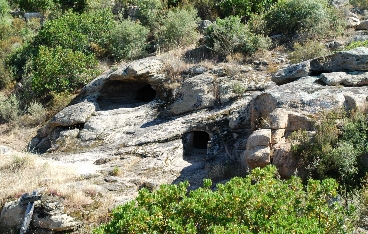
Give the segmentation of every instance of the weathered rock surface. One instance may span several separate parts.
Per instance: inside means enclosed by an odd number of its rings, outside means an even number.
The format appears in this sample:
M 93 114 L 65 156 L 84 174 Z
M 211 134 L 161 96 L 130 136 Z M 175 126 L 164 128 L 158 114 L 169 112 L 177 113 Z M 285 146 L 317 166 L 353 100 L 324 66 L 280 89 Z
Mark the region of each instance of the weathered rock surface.
M 341 72 L 353 72 L 353 75 L 358 74 L 355 72 L 362 71 L 368 71 L 368 48 L 364 47 L 360 47 L 347 51 L 343 51 L 332 54 L 324 57 L 313 59 L 309 61 L 305 61 L 300 63 L 291 65 L 287 67 L 276 72 L 272 77 L 272 81 L 279 85 L 285 84 L 297 80 L 298 78 L 305 77 L 311 75 L 318 75 L 322 73 Z M 364 85 L 359 82 L 354 82 L 353 80 L 360 79 L 362 78 L 351 78 L 344 82 L 354 85 L 355 83 L 359 86 Z M 348 83 L 350 79 L 352 82 Z M 323 79 L 327 81 L 329 79 Z
M 360 21 L 360 22 L 356 27 L 357 30 L 367 30 L 368 28 L 368 20 L 362 20 L 364 21 Z
M 253 132 L 249 137 L 247 143 L 246 150 L 244 154 L 244 159 L 242 160 L 243 164 L 243 167 L 247 168 L 252 169 L 256 167 L 263 167 L 269 164 L 270 164 L 270 158 L 271 154 L 270 150 L 271 136 L 271 129 L 261 129 Z
M 360 47 L 347 51 L 338 52 L 328 56 L 311 60 L 310 65 L 310 70 L 313 72 L 330 72 L 353 71 L 368 71 L 368 48 L 364 47 Z
M 216 99 L 214 80 L 213 76 L 207 75 L 199 75 L 185 80 L 181 89 L 179 92 L 178 96 L 181 96 L 168 108 L 168 112 L 169 112 L 175 115 L 184 113 L 189 111 L 201 109 L 214 106 Z
M 342 85 L 347 86 L 361 86 L 368 85 L 368 72 L 349 72 L 351 73 L 345 72 L 333 72 L 331 73 L 322 73 L 320 77 L 321 77 L 321 81 L 327 85 L 332 86 Z
M 49 125 L 54 127 L 61 126 L 71 126 L 79 124 L 84 124 L 90 116 L 94 113 L 96 109 L 94 104 L 89 102 L 83 102 L 76 104 L 65 108 L 57 114 L 50 120 Z
M 0 155 L 10 154 L 12 151 L 10 148 L 6 147 L 7 146 L 0 145 Z
M 279 85 L 288 83 L 296 80 L 296 79 L 310 75 L 310 61 L 305 61 L 300 63 L 292 65 L 275 73 L 272 77 L 272 81 Z
M 59 202 L 55 202 L 45 201 L 41 202 L 39 201 L 35 203 L 34 213 L 32 217 L 31 226 L 35 228 L 42 228 L 55 231 L 68 231 L 77 228 L 80 223 L 73 218 L 68 215 L 64 213 L 64 209 L 63 205 Z M 0 227 L 7 228 L 15 228 L 20 229 L 21 225 L 22 225 L 27 205 L 20 205 L 19 201 L 12 201 L 6 203 L 3 208 L 1 212 L 0 219 Z

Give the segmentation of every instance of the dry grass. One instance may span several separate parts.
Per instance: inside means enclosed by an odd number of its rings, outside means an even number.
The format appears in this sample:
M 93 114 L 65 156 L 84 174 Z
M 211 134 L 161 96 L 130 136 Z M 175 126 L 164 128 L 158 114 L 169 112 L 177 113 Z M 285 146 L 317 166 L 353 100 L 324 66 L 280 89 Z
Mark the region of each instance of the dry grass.
M 36 134 L 38 129 L 38 127 L 30 128 L 24 128 L 14 125 L 7 124 L 4 124 L 0 125 L 0 145 L 4 145 L 14 149 L 21 150 L 25 150 L 27 145 Z M 0 162 L 0 166 L 1 164 L 3 162 Z
M 35 155 L 26 153 L 14 153 L 7 155 L 0 155 L 1 158 L 0 163 L 0 208 L 8 200 L 13 200 L 17 198 L 22 194 L 26 192 L 30 192 L 37 189 L 44 188 L 47 190 L 58 186 L 65 182 L 77 180 L 78 178 L 74 171 L 65 167 L 59 166 L 55 166 Z
M 179 49 L 177 50 L 169 51 L 169 52 L 161 54 L 160 57 L 163 61 L 164 64 L 163 71 L 167 78 L 173 83 L 182 81 L 182 72 L 187 69 L 191 67 L 193 64 L 189 64 L 184 61 L 183 56 L 185 54 L 185 50 L 183 49 Z
M 109 213 L 115 202 L 115 198 L 112 193 L 101 190 L 99 186 L 93 185 L 93 181 L 87 180 L 82 180 L 76 172 L 75 168 L 65 165 L 57 165 L 51 161 L 43 159 L 36 155 L 27 153 L 15 153 L 7 155 L 0 155 L 0 208 L 8 201 L 18 199 L 23 193 L 30 192 L 34 190 L 39 190 L 45 196 L 51 196 L 59 199 L 65 206 L 65 212 L 78 219 L 83 221 L 84 225 L 77 233 L 89 233 L 93 228 L 102 223 L 107 221 Z

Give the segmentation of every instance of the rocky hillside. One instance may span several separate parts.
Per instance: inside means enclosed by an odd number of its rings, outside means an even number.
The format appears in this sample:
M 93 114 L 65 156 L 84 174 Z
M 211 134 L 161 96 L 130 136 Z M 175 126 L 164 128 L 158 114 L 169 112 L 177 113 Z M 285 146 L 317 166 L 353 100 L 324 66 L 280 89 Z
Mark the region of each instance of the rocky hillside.
M 288 138 L 294 131 L 305 130 L 310 134 L 315 132 L 314 123 L 319 114 L 325 111 L 341 110 L 368 113 L 368 47 L 358 47 L 348 50 L 337 50 L 331 54 L 293 64 L 289 62 L 287 55 L 274 49 L 267 58 L 253 58 L 247 63 L 193 61 L 178 73 L 179 78 L 174 79 L 166 67 L 170 60 L 165 53 L 158 53 L 145 58 L 119 63 L 95 78 L 81 89 L 70 103 L 39 128 L 27 147 L 29 151 L 51 162 L 74 167 L 81 181 L 71 183 L 82 190 L 92 184 L 96 193 L 113 195 L 111 207 L 134 199 L 142 187 L 154 190 L 164 183 L 175 184 L 187 180 L 192 190 L 200 187 L 204 178 L 211 178 L 215 183 L 223 182 L 235 176 L 244 176 L 254 168 L 272 164 L 276 166 L 281 177 L 287 179 L 293 175 L 306 176 L 308 172 L 302 159 L 293 155 L 291 142 Z M 66 231 L 75 229 L 77 233 L 88 233 L 90 222 L 87 214 L 64 213 L 62 197 L 48 194 L 36 206 L 32 227 L 48 230 Z M 344 41 L 328 41 L 325 45 L 343 48 L 343 43 L 349 44 L 353 41 L 366 41 L 368 37 L 367 13 L 362 19 L 352 13 L 346 18 L 351 27 L 359 31 Z M 21 223 L 19 217 L 23 217 L 25 207 L 21 207 L 17 201 L 10 201 L 5 204 L 1 213 L 0 226 L 20 228 Z M 211 54 L 206 46 L 186 51 L 188 57 L 198 52 Z M 0 154 L 4 155 L 18 150 L 2 146 Z M 273 42 L 281 39 L 276 35 Z M 367 154 L 363 160 L 368 162 Z

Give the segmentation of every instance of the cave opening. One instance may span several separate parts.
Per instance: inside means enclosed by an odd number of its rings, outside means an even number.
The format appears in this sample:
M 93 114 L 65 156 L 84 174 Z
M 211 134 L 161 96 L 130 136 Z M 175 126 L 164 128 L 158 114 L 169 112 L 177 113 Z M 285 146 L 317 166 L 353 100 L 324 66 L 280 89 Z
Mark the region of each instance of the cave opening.
M 207 132 L 201 131 L 194 131 L 193 134 L 193 148 L 198 149 L 207 149 L 208 142 L 210 139 L 209 134 Z
M 186 156 L 198 154 L 206 154 L 207 152 L 208 143 L 211 139 L 209 134 L 205 131 L 193 131 L 183 135 L 183 142 L 184 156 Z
M 101 110 L 111 110 L 121 108 L 132 108 L 137 107 L 143 105 L 152 101 L 156 98 L 156 92 L 151 85 L 145 82 L 127 81 L 111 80 L 106 82 L 100 90 L 100 94 L 97 101 Z

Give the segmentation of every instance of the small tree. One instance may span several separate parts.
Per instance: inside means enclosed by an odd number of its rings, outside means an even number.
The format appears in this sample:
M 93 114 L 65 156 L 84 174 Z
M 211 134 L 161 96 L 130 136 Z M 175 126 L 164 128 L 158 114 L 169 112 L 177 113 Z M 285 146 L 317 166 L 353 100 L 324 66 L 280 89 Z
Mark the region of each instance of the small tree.
M 110 43 L 108 43 L 108 53 L 113 59 L 118 61 L 122 59 L 131 59 L 139 57 L 145 53 L 146 44 L 147 36 L 148 38 L 149 29 L 137 23 L 130 20 L 124 20 L 119 23 L 117 23 L 115 27 L 110 31 Z
M 54 1 L 52 0 L 14 0 L 14 4 L 18 4 L 19 8 L 27 12 L 39 12 L 44 13 L 48 10 L 52 10 L 55 5 Z
M 59 46 L 52 48 L 41 46 L 38 55 L 35 59 L 35 65 L 34 63 L 35 70 L 32 77 L 32 89 L 36 95 L 41 96 L 50 94 L 50 92 L 60 93 L 61 92 L 72 92 L 86 84 L 97 74 L 97 70 L 95 68 L 97 62 L 92 55 L 86 55 L 81 52 L 63 48 Z
M 160 25 L 155 35 L 157 40 L 160 47 L 165 48 L 172 48 L 182 46 L 186 46 L 195 43 L 199 38 L 199 34 L 197 30 L 197 23 L 198 19 L 196 10 L 192 8 L 188 9 L 174 9 L 169 11 L 166 16 L 163 16 L 160 21 Z
M 248 29 L 248 26 L 241 23 L 240 17 L 231 16 L 224 19 L 217 19 L 216 22 L 209 26 L 207 30 L 207 40 L 206 42 L 209 47 L 213 48 L 214 51 L 222 55 L 226 55 L 234 53 L 252 54 L 257 50 L 261 48 L 267 48 L 269 44 L 269 40 L 263 36 L 254 34 Z

